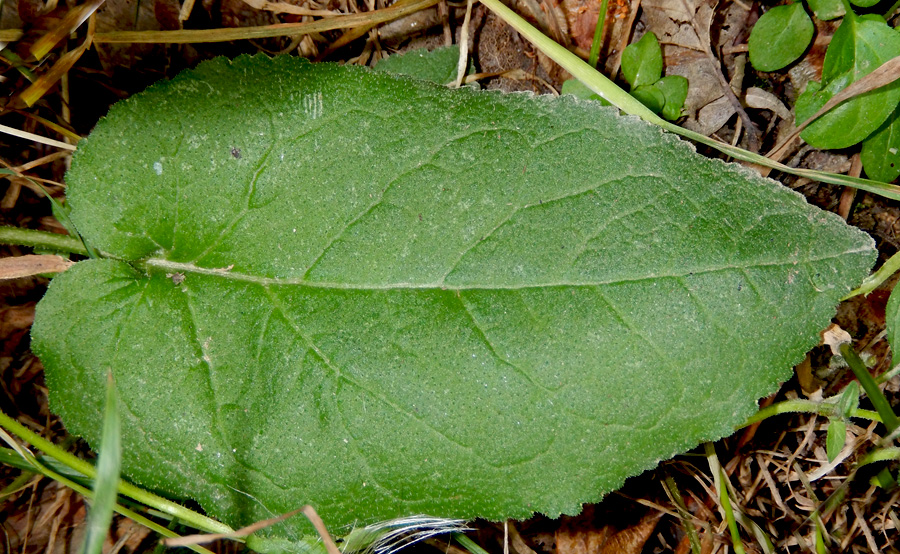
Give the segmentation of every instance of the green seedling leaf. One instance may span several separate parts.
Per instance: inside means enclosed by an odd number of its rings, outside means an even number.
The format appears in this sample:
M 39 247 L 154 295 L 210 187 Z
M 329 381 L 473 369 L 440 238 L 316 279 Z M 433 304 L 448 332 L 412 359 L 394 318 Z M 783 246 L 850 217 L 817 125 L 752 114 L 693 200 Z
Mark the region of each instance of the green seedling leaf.
M 623 52 L 621 64 L 622 74 L 631 86 L 632 90 L 642 86 L 649 86 L 659 80 L 662 74 L 663 63 L 662 52 L 655 34 L 647 31 L 638 41 L 627 46 Z
M 393 55 L 379 61 L 373 68 L 374 70 L 409 76 L 445 85 L 454 82 L 457 76 L 457 65 L 459 61 L 459 45 L 453 45 L 432 50 L 418 49 L 411 50 L 399 55 Z
M 863 141 L 860 158 L 868 177 L 888 183 L 894 181 L 900 174 L 900 109 L 897 109 L 882 125 L 879 129 Z
M 881 21 L 856 17 L 848 13 L 834 35 L 826 54 L 823 69 L 823 80 L 821 86 L 812 82 L 798 99 L 795 109 L 798 122 L 807 120 L 833 96 L 852 83 L 867 75 L 884 63 L 900 54 L 900 34 Z M 801 134 L 801 138 L 816 148 L 831 149 L 849 147 L 865 139 L 885 122 L 900 102 L 900 80 L 845 101 L 809 125 Z
M 688 92 L 689 84 L 687 78 L 677 75 L 665 76 L 653 85 L 662 92 L 665 98 L 665 104 L 662 110 L 663 117 L 671 121 L 674 121 L 681 117 L 684 105 Z
M 885 319 L 887 338 L 888 343 L 890 346 L 893 357 L 900 360 L 900 355 L 896 354 L 900 349 L 900 290 L 895 286 L 890 295 L 886 308 Z
M 843 419 L 835 417 L 829 419 L 829 424 L 826 433 L 826 452 L 829 462 L 833 462 L 841 452 L 846 442 L 846 424 Z
M 634 88 L 630 93 L 643 104 L 656 113 L 660 113 L 664 107 L 666 99 L 663 91 L 652 85 L 645 85 Z
M 600 102 L 602 105 L 611 106 L 609 102 L 587 87 L 577 79 L 569 79 L 564 81 L 561 88 L 561 95 L 571 95 L 586 100 L 592 100 Z
M 812 39 L 815 28 L 811 19 L 804 9 L 802 1 L 791 4 L 774 7 L 761 16 L 752 29 L 748 43 L 750 62 L 756 70 L 769 72 L 781 69 L 798 59 L 808 47 Z
M 880 0 L 849 0 L 854 6 L 863 7 L 865 8 L 874 6 L 880 2 Z M 877 15 L 876 13 L 872 15 Z
M 842 0 L 806 0 L 814 15 L 820 20 L 825 21 L 836 19 L 845 15 L 846 11 Z
M 67 178 L 71 216 L 87 240 L 112 258 L 82 261 L 54 279 L 36 314 L 32 343 L 44 363 L 53 406 L 71 431 L 98 445 L 106 372 L 112 368 L 121 398 L 124 473 L 148 487 L 192 499 L 235 528 L 311 503 L 333 531 L 413 514 L 498 520 L 570 513 L 673 454 L 731 433 L 819 339 L 839 299 L 867 274 L 876 257 L 871 238 L 787 189 L 738 166 L 700 157 L 691 146 L 634 117 L 584 100 L 459 90 L 358 68 L 258 56 L 210 61 L 118 104 L 80 145 Z M 275 540 L 298 540 L 314 531 L 294 517 L 265 531 Z
M 842 392 L 839 401 L 838 410 L 842 417 L 849 418 L 857 409 L 859 404 L 860 390 L 859 385 L 857 381 L 851 381 Z

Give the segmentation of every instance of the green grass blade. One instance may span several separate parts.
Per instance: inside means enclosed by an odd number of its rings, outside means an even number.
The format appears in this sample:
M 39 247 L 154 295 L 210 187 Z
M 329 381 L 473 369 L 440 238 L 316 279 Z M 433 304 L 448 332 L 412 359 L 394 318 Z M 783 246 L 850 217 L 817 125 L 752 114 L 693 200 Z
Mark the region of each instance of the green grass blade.
M 15 452 L 27 465 L 28 469 L 63 484 L 88 499 L 93 499 L 94 495 L 92 490 L 53 471 L 40 463 L 33 454 L 15 442 L 5 429 L 9 429 L 22 439 L 43 450 L 43 446 L 29 440 L 26 436 L 39 439 L 37 443 L 49 445 L 51 449 L 61 451 L 55 445 L 28 430 L 5 414 L 0 411 L 0 440 L 4 441 L 13 449 L 9 452 Z M 179 535 L 134 511 L 114 502 L 112 510 L 156 532 L 165 537 L 177 538 Z M 198 545 L 192 545 L 187 547 L 199 554 L 213 554 L 208 550 Z M 65 454 L 89 467 L 91 465 L 65 452 Z M 91 475 L 95 474 L 92 467 Z M 199 513 L 194 515 L 202 518 Z M 221 524 L 217 524 L 226 528 L 231 529 Z M 185 507 L 181 510 L 189 511 Z M 8 449 L 2 449 L 4 453 Z
M 844 358 L 856 376 L 882 420 L 889 433 L 892 433 L 900 427 L 900 420 L 893 410 L 889 402 L 882 392 L 857 353 L 852 348 L 849 344 L 841 344 L 841 352 Z
M 692 521 L 692 516 L 686 505 L 675 481 L 671 476 L 667 474 L 663 483 L 665 490 L 669 492 L 672 500 L 675 505 L 681 521 L 683 529 L 688 537 L 692 554 L 700 554 L 702 551 L 701 543 L 695 527 Z
M 199 530 L 211 533 L 228 533 L 234 531 L 231 527 L 129 483 L 120 480 L 118 484 L 119 493 L 135 501 L 178 519 L 184 524 Z M 4 428 L 59 462 L 91 479 L 96 478 L 96 469 L 89 463 L 65 451 L 46 439 L 28 429 L 4 413 L 0 411 L 0 428 Z M 91 496 L 91 491 L 66 478 L 54 473 L 57 477 L 52 477 L 79 492 L 85 491 L 86 495 Z M 150 527 L 157 531 L 156 527 Z
M 467 536 L 461 533 L 457 533 L 452 536 L 463 548 L 472 554 L 489 554 L 471 539 Z
M 97 477 L 94 482 L 94 499 L 91 506 L 83 550 L 83 554 L 100 554 L 111 523 L 117 498 L 117 485 L 119 480 L 121 464 L 120 419 L 118 409 L 118 397 L 111 372 L 108 376 L 102 438 L 97 468 Z
M 603 30 L 605 25 L 605 18 L 608 8 L 608 0 L 602 0 L 598 15 L 598 19 L 595 28 L 593 39 L 591 45 L 588 62 L 591 67 L 596 67 L 599 59 L 599 52 L 601 47 Z

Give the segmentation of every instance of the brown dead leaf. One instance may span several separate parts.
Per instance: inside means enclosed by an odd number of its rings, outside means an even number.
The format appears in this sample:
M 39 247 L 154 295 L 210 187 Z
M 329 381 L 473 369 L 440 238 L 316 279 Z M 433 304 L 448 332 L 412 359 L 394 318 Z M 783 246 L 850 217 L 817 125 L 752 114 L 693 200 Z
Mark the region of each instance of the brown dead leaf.
M 557 529 L 555 537 L 557 554 L 597 554 L 601 552 L 613 531 L 609 526 L 604 526 L 600 528 L 585 526 L 572 526 L 565 524 Z
M 10 306 L 0 309 L 0 337 L 7 338 L 11 333 L 28 329 L 32 324 L 34 319 L 35 303 L 31 303 L 14 306 Z
M 832 323 L 822 333 L 822 338 L 821 343 L 829 347 L 833 355 L 838 356 L 842 355 L 840 348 L 843 344 L 852 344 L 852 338 L 849 333 L 837 325 Z
M 632 31 L 634 14 L 640 4 L 640 0 L 613 0 L 609 2 L 604 24 L 599 53 L 598 64 L 609 75 L 614 75 L 618 72 L 621 52 L 627 44 Z M 562 0 L 561 5 L 569 30 L 569 34 L 576 47 L 586 52 L 591 48 L 602 0 Z
M 603 547 L 600 554 L 640 554 L 645 544 L 652 534 L 662 514 L 658 512 L 651 512 L 644 516 L 639 523 L 635 525 L 622 530 L 614 534 Z
M 177 0 L 109 0 L 97 11 L 97 33 L 117 31 L 163 30 L 178 30 L 182 28 L 180 17 L 181 6 Z M 110 71 L 116 68 L 140 69 L 145 68 L 159 70 L 165 68 L 169 62 L 168 52 L 165 46 L 156 44 L 122 44 L 94 43 L 101 63 L 105 70 Z
M 0 13 L 0 20 L 3 24 L 0 28 L 20 28 L 23 21 L 31 24 L 35 24 L 41 19 L 55 10 L 58 4 L 57 0 L 52 0 L 45 3 L 41 0 L 19 0 L 16 2 L 4 2 L 3 9 Z M 13 22 L 7 19 L 10 17 L 20 18 L 18 27 L 6 26 Z
M 22 255 L 24 256 L 10 257 L 0 259 L 0 279 L 13 279 L 32 276 L 47 273 L 59 273 L 65 271 L 75 263 L 58 255 Z
M 26 304 L 10 306 L 0 309 L 0 359 L 12 360 L 26 336 L 34 319 L 35 303 L 31 302 Z M 18 380 L 14 380 L 5 385 L 10 392 L 15 392 L 18 384 Z
M 244 3 L 257 10 L 275 13 L 283 13 L 299 15 L 322 16 L 330 16 L 339 15 L 342 13 L 332 10 L 314 9 L 300 5 L 296 5 L 286 2 L 271 2 L 267 0 L 243 0 Z
M 658 512 L 651 512 L 642 517 L 638 523 L 620 530 L 611 525 L 598 526 L 595 521 L 593 506 L 586 506 L 585 511 L 579 516 L 567 519 L 557 530 L 555 534 L 557 554 L 639 554 L 652 534 L 662 514 Z

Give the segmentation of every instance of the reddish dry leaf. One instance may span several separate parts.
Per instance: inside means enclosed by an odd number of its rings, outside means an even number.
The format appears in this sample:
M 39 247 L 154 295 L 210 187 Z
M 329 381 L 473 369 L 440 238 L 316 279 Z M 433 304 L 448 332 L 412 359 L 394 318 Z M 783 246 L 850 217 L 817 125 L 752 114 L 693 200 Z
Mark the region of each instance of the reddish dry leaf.
M 562 0 L 561 4 L 563 8 L 570 31 L 570 35 L 577 46 L 586 50 L 590 50 L 601 4 L 601 0 Z M 604 36 L 609 32 L 604 28 Z

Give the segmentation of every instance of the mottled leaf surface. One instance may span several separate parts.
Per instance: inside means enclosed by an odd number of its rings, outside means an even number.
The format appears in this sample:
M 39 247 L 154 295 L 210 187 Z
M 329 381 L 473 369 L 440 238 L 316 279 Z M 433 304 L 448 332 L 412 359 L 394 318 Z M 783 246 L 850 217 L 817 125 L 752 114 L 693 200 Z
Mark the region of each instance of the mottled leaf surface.
M 826 325 L 839 298 L 865 276 L 875 257 L 871 239 L 786 189 L 734 165 L 699 157 L 688 144 L 612 109 L 579 100 L 457 90 L 351 67 L 314 65 L 292 58 L 243 58 L 211 61 L 117 105 L 78 149 L 68 179 L 71 216 L 82 235 L 108 258 L 81 262 L 54 280 L 37 313 L 33 342 L 47 369 L 52 405 L 72 431 L 97 445 L 107 370 L 114 372 L 122 403 L 124 472 L 145 486 L 196 499 L 211 513 L 236 526 L 312 503 L 334 532 L 346 525 L 417 513 L 495 519 L 576 512 L 635 474 L 703 441 L 722 437 L 756 409 L 756 399 L 775 390 Z M 296 517 L 269 532 L 288 539 L 309 531 Z

